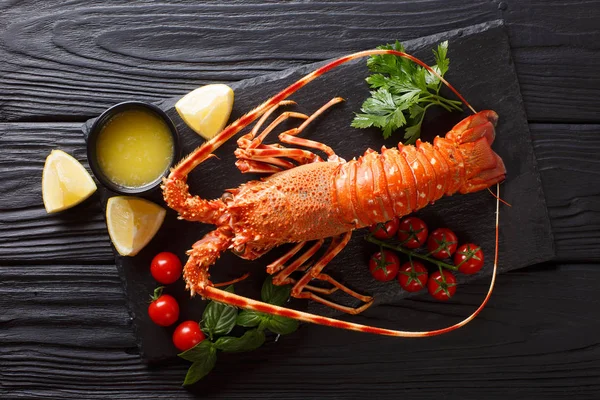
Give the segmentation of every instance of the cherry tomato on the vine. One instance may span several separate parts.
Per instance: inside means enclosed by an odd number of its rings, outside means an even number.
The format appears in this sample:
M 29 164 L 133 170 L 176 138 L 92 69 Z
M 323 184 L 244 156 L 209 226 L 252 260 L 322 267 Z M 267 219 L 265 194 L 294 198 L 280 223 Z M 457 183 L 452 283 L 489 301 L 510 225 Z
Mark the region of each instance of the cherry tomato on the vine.
M 370 229 L 371 233 L 377 238 L 383 240 L 392 238 L 396 233 L 398 229 L 399 221 L 398 217 L 394 217 L 393 219 L 388 221 L 384 223 L 379 223 L 371 226 Z
M 398 272 L 398 278 L 400 286 L 407 291 L 412 292 L 416 292 L 422 289 L 426 286 L 428 279 L 428 272 L 425 266 L 419 261 L 412 260 L 412 265 L 410 261 L 401 265 Z
M 174 344 L 180 351 L 184 351 L 188 350 L 204 340 L 205 336 L 200 327 L 199 323 L 195 321 L 188 320 L 183 322 L 177 326 L 173 334 L 172 339 Z
M 451 298 L 455 294 L 456 290 L 456 279 L 454 275 L 449 271 L 443 269 L 443 275 L 438 271 L 436 271 L 430 275 L 427 286 L 428 286 L 428 292 L 435 298 L 439 300 L 445 301 Z
M 162 284 L 171 284 L 178 280 L 182 272 L 182 265 L 178 256 L 170 252 L 160 252 L 152 260 L 150 268 L 153 278 L 158 282 Z
M 429 251 L 432 256 L 438 259 L 443 259 L 451 257 L 456 250 L 458 243 L 458 239 L 455 233 L 447 228 L 439 228 L 431 232 L 427 241 L 427 246 Z
M 167 294 L 161 294 L 162 288 L 158 288 L 152 298 L 153 299 L 148 308 L 148 313 L 151 320 L 158 325 L 166 327 L 175 323 L 179 317 L 179 306 L 175 298 Z
M 382 282 L 389 281 L 395 278 L 398 272 L 400 261 L 396 254 L 388 250 L 384 250 L 381 252 L 374 253 L 371 257 L 369 263 L 369 269 L 374 278 Z
M 483 267 L 484 261 L 484 254 L 480 247 L 471 243 L 460 245 L 454 255 L 454 263 L 458 268 L 460 272 L 468 275 L 477 273 Z
M 398 238 L 402 243 L 403 246 L 407 248 L 414 249 L 419 247 L 425 244 L 428 236 L 428 227 L 424 221 L 416 217 L 406 217 L 400 222 L 398 228 Z

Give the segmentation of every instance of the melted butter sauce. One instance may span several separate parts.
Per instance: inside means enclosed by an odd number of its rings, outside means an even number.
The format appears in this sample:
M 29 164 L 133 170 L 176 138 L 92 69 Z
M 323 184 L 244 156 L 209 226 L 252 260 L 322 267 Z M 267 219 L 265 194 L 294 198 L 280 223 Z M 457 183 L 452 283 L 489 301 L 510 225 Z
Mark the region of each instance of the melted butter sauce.
M 165 173 L 173 159 L 174 149 L 174 142 L 168 127 L 164 121 L 152 113 L 144 110 L 133 109 L 124 111 L 114 116 L 104 127 L 99 135 L 97 143 L 97 156 L 99 165 L 106 177 L 115 183 L 130 188 L 140 187 L 152 182 Z

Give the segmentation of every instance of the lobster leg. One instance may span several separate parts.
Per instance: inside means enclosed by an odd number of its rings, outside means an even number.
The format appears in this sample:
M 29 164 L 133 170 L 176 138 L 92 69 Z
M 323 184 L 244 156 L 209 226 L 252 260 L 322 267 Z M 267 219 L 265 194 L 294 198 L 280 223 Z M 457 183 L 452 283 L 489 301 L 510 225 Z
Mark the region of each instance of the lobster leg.
M 284 264 L 288 261 L 297 253 L 302 249 L 307 242 L 301 242 L 295 245 L 295 246 L 282 256 L 267 266 L 266 270 L 268 274 L 272 275 L 280 271 L 285 268 Z
M 280 102 L 272 107 L 266 112 L 263 115 L 255 125 L 249 134 L 244 135 L 238 139 L 237 143 L 240 148 L 247 148 L 250 143 L 256 136 L 256 135 L 262 126 L 274 111 L 278 109 L 281 106 L 296 104 L 294 101 L 289 100 L 285 100 Z
M 281 270 L 273 279 L 273 283 L 276 285 L 283 285 L 290 284 L 296 281 L 289 277 L 289 275 L 298 270 L 305 264 L 307 260 L 311 257 L 319 250 L 323 243 L 325 239 L 321 239 L 311 246 L 307 251 L 286 267 L 283 266 L 283 264 L 272 267 L 274 271 Z
M 289 103 L 287 102 L 281 102 L 281 103 L 273 107 L 266 113 L 261 118 L 252 130 L 251 132 L 245 135 L 237 141 L 239 148 L 235 151 L 235 155 L 239 158 L 246 157 L 247 153 L 247 150 L 259 148 L 267 148 L 271 149 L 279 147 L 271 145 L 264 145 L 262 144 L 266 136 L 271 132 L 279 125 L 290 118 L 308 119 L 309 117 L 304 114 L 296 112 L 285 112 L 281 114 L 272 122 L 257 136 L 258 131 L 262 126 L 268 117 L 283 103 Z
M 305 121 L 304 121 L 300 127 L 289 130 L 280 134 L 279 137 L 280 141 L 284 143 L 298 145 L 323 151 L 328 156 L 328 160 L 333 161 L 342 161 L 329 146 L 319 142 L 307 139 L 295 137 L 301 132 L 313 121 L 330 107 L 345 100 L 340 97 L 335 97 L 316 111 Z
M 272 173 L 280 171 L 282 167 L 286 169 L 296 166 L 280 158 L 289 158 L 301 164 L 325 161 L 320 157 L 307 150 L 285 148 L 262 144 L 264 138 L 280 124 L 291 117 L 307 119 L 299 127 L 291 129 L 280 134 L 278 138 L 281 142 L 323 151 L 328 156 L 328 160 L 342 161 L 329 146 L 316 141 L 295 137 L 300 133 L 312 122 L 329 108 L 344 100 L 337 96 L 317 110 L 309 117 L 304 114 L 292 112 L 283 113 L 278 117 L 262 132 L 251 141 L 247 139 L 256 135 L 255 128 L 252 133 L 245 136 L 245 140 L 238 140 L 239 149 L 235 153 L 239 159 L 235 164 L 243 173 L 252 172 Z M 264 117 L 259 121 L 259 125 L 263 122 Z M 282 162 L 289 164 L 287 168 Z
M 288 111 L 281 114 L 264 130 L 256 137 L 252 141 L 248 146 L 247 149 L 253 149 L 257 148 L 261 144 L 262 144 L 267 135 L 272 132 L 275 128 L 285 121 L 290 118 L 308 119 L 309 118 L 306 114 L 295 112 Z
M 328 249 L 315 265 L 296 283 L 292 290 L 291 295 L 297 298 L 311 299 L 338 310 L 352 314 L 357 314 L 365 310 L 371 305 L 373 301 L 372 297 L 362 295 L 348 288 L 331 277 L 327 274 L 323 274 L 322 271 L 327 264 L 345 247 L 351 238 L 352 232 L 347 232 L 341 236 L 333 239 Z M 315 289 L 307 284 L 313 279 L 321 280 L 328 282 L 333 285 L 334 289 L 338 289 L 343 291 L 353 297 L 354 297 L 366 303 L 362 307 L 354 308 L 340 305 L 331 301 L 325 299 L 309 291 L 305 291 L 305 289 L 315 291 Z M 328 289 L 327 294 L 331 293 L 336 290 Z

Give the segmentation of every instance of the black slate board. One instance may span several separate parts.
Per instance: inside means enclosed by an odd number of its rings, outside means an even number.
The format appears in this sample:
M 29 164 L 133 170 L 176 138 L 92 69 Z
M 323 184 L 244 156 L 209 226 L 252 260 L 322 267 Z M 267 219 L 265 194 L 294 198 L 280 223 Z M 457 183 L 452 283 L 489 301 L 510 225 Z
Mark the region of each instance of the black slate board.
M 446 77 L 476 109 L 494 109 L 500 116 L 494 148 L 506 163 L 508 174 L 500 195 L 514 207 L 501 209 L 500 244 L 500 271 L 507 271 L 550 260 L 554 257 L 553 239 L 518 83 L 511 57 L 507 35 L 501 21 L 495 21 L 406 42 L 406 50 L 429 63 L 434 62 L 430 50 L 440 41 L 449 40 L 450 71 Z M 334 96 L 343 96 L 346 102 L 332 109 L 304 133 L 305 137 L 326 143 L 347 160 L 360 155 L 368 148 L 393 147 L 399 137 L 384 141 L 377 131 L 350 129 L 350 120 L 368 94 L 368 87 L 363 80 L 368 74 L 364 58 L 341 67 L 325 75 L 292 96 L 298 103 L 295 109 L 309 114 Z M 124 258 L 116 255 L 116 264 L 123 281 L 143 358 L 151 362 L 173 359 L 176 353 L 170 339 L 172 329 L 159 328 L 150 322 L 146 313 L 148 295 L 156 285 L 148 271 L 150 260 L 158 251 L 174 251 L 185 261 L 185 250 L 214 227 L 177 220 L 175 213 L 170 211 L 160 232 L 147 247 L 135 258 Z M 444 225 L 455 230 L 462 241 L 474 241 L 481 245 L 488 256 L 494 253 L 494 236 L 495 202 L 486 190 L 479 193 L 442 199 L 418 213 L 433 227 Z M 357 291 L 374 295 L 378 304 L 397 302 L 406 295 L 395 283 L 377 283 L 370 276 L 365 266 L 369 255 L 375 248 L 363 240 L 363 232 L 355 232 L 349 245 L 326 267 L 329 273 Z M 208 198 L 219 197 L 225 188 L 234 187 L 257 176 L 240 174 L 234 166 L 235 139 L 216 151 L 219 159 L 209 160 L 192 174 L 189 181 L 193 192 Z M 232 118 L 236 118 L 323 63 L 317 63 L 231 84 L 236 96 Z M 232 279 L 247 271 L 253 272 L 251 278 L 235 286 L 238 293 L 256 297 L 265 275 L 264 266 L 285 250 L 284 246 L 253 262 L 242 260 L 227 252 L 211 270 L 213 282 Z M 181 281 L 165 289 L 181 302 L 181 319 L 199 319 L 204 305 L 199 298 L 190 299 Z M 468 114 L 447 114 L 438 112 L 429 116 L 424 125 L 424 138 L 430 138 L 444 132 Z M 175 121 L 183 140 L 183 155 L 201 144 L 202 139 L 186 127 L 172 107 L 177 99 L 168 99 L 158 103 Z M 298 305 L 323 315 L 338 315 L 336 311 L 311 303 Z M 468 278 L 460 276 L 459 283 L 491 274 L 491 257 L 487 258 L 485 269 L 479 274 Z M 164 205 L 158 191 L 147 197 Z M 82 127 L 86 136 L 93 119 Z M 381 43 L 388 43 L 400 38 L 381 38 Z M 353 304 L 353 299 L 341 298 L 348 304 Z M 105 190 L 104 201 L 112 194 Z M 276 141 L 273 135 L 267 143 Z

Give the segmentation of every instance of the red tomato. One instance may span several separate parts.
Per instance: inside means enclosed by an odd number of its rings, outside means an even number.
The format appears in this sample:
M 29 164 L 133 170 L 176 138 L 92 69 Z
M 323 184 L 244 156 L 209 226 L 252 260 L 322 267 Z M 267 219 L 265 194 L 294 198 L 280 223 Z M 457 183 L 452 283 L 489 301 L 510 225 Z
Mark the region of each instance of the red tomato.
M 443 269 L 443 276 L 438 270 L 430 275 L 427 286 L 428 286 L 428 292 L 435 298 L 439 300 L 445 301 L 451 298 L 455 294 L 456 290 L 456 279 L 454 275 L 449 271 Z
M 476 245 L 471 243 L 467 243 L 460 246 L 457 251 L 454 255 L 454 264 L 459 267 L 459 271 L 463 273 L 468 275 L 477 273 L 483 267 L 484 261 L 484 257 L 483 252 L 480 247 Z
M 163 326 L 169 326 L 176 322 L 179 317 L 179 306 L 175 298 L 167 294 L 163 294 L 155 298 L 150 304 L 148 308 L 148 313 L 152 321 L 158 325 Z
M 172 337 L 174 345 L 181 351 L 185 351 L 188 350 L 204 340 L 205 336 L 200 327 L 199 323 L 195 321 L 188 320 L 183 322 L 177 326 L 174 332 Z
M 392 238 L 396 233 L 398 229 L 399 221 L 398 217 L 394 217 L 393 219 L 384 223 L 379 223 L 371 226 L 370 229 L 371 233 L 377 238 L 383 240 Z
M 162 284 L 171 284 L 178 280 L 182 272 L 182 265 L 180 259 L 174 254 L 170 252 L 161 252 L 154 257 L 151 263 L 150 270 L 153 277 L 156 281 Z
M 412 265 L 410 261 L 403 264 L 399 267 L 398 277 L 399 283 L 402 288 L 409 292 L 416 292 L 422 289 L 426 286 L 428 278 L 428 272 L 425 266 L 419 261 L 412 260 Z
M 398 239 L 402 242 L 402 246 L 412 249 L 417 248 L 425 244 L 428 234 L 428 227 L 424 221 L 416 217 L 409 217 L 403 219 L 400 223 L 398 229 Z
M 369 269 L 374 278 L 380 281 L 389 281 L 395 278 L 398 272 L 400 261 L 396 254 L 388 250 L 383 250 L 382 252 L 378 252 L 372 255 L 369 262 Z
M 432 256 L 438 259 L 443 259 L 451 257 L 457 249 L 458 239 L 454 232 L 446 228 L 438 228 L 431 233 L 427 241 L 427 246 L 429 251 Z

